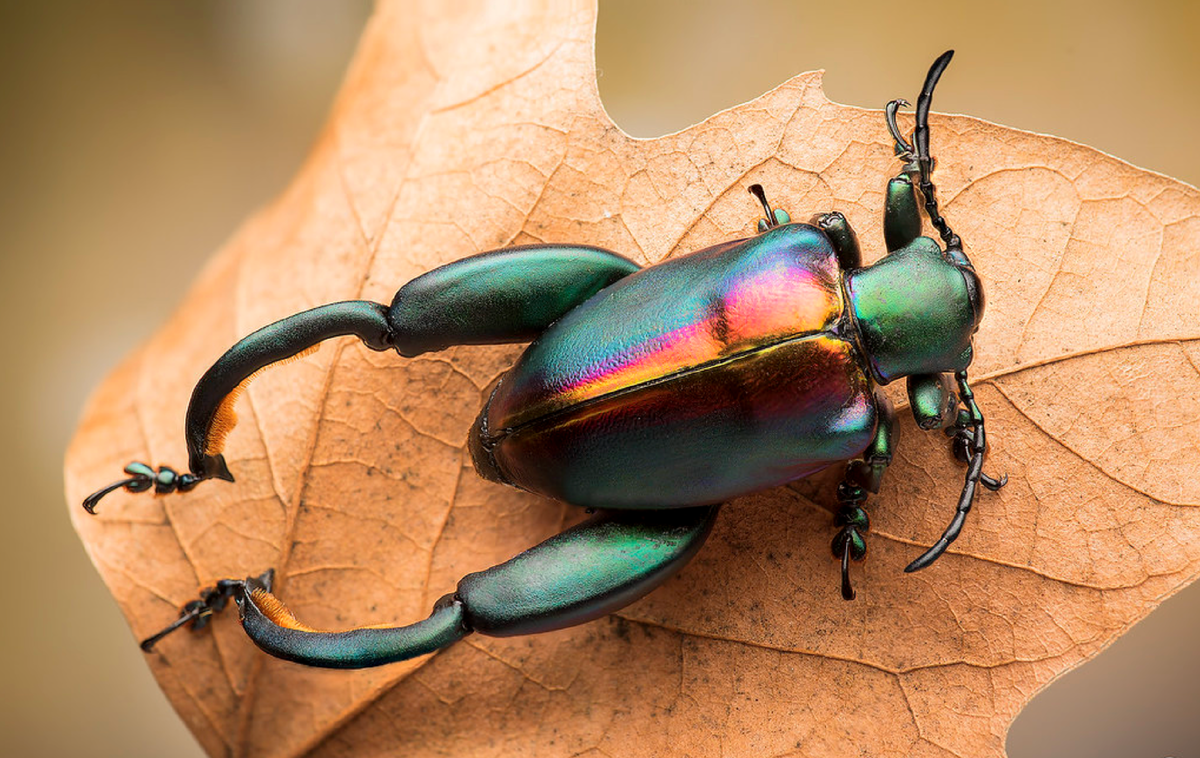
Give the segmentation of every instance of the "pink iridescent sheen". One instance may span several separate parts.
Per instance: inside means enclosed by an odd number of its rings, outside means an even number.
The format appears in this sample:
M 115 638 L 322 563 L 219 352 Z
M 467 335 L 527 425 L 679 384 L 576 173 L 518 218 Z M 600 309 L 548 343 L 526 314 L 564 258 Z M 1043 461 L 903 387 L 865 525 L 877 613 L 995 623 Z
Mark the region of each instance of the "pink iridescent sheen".
M 842 294 L 832 267 L 814 267 L 811 260 L 775 258 L 769 266 L 741 269 L 693 307 L 675 310 L 687 315 L 673 324 L 665 323 L 662 314 L 648 314 L 659 319 L 660 327 L 593 361 L 577 365 L 557 376 L 558 381 L 540 387 L 539 397 L 521 398 L 512 405 L 522 408 L 521 417 L 531 418 L 690 370 L 702 368 L 766 346 L 826 330 L 837 320 L 843 309 Z

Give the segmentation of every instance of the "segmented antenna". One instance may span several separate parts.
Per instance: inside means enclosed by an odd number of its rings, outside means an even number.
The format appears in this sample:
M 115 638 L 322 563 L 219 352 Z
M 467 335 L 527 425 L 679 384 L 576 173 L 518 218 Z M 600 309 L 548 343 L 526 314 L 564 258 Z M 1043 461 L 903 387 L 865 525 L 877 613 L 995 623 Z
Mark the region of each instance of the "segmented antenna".
M 940 212 L 936 196 L 936 189 L 931 177 L 934 163 L 930 154 L 928 117 L 934 89 L 953 56 L 954 50 L 948 50 L 935 61 L 928 72 L 925 82 L 917 101 L 916 112 L 916 125 L 913 135 L 913 140 L 920 177 L 918 186 L 925 199 L 925 208 L 932 224 L 936 229 L 948 248 L 961 249 L 961 239 L 956 235 Z

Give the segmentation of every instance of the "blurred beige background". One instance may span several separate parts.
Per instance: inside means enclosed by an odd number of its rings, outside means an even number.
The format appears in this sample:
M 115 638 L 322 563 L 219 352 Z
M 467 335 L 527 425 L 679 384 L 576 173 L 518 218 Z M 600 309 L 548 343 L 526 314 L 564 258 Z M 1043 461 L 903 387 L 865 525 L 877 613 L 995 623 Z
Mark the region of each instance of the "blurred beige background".
M 200 751 L 158 691 L 126 626 L 70 529 L 61 490 L 61 455 L 87 393 L 126 351 L 156 329 L 207 257 L 246 215 L 282 189 L 312 143 L 370 9 L 367 0 L 219 0 L 163 3 L 156 0 L 28 3 L 0 1 L 0 89 L 3 93 L 0 312 L 9 352 L 0 379 L 12 416 L 0 450 L 5 507 L 0 571 L 9 581 L 7 616 L 0 628 L 0 754 L 19 756 L 191 756 Z M 893 96 L 912 96 L 935 53 L 953 46 L 960 52 L 938 92 L 938 107 L 1076 140 L 1194 184 L 1200 183 L 1200 155 L 1194 128 L 1200 120 L 1200 6 L 1189 2 L 925 2 L 649 2 L 605 0 L 601 7 L 598 52 L 601 92 L 616 123 L 637 136 L 657 136 L 753 97 L 797 72 L 826 67 L 826 93 L 838 102 L 877 108 Z M 1200 756 L 1200 644 L 1200 584 L 1178 595 L 1090 664 L 1050 687 L 1019 718 L 1008 740 L 1011 756 Z

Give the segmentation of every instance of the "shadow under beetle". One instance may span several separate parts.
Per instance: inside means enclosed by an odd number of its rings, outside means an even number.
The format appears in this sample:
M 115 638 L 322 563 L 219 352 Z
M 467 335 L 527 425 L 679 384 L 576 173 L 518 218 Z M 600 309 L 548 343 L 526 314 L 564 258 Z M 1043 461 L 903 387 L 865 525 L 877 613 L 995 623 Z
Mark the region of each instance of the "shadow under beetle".
M 928 114 L 935 86 L 953 54 L 949 50 L 931 66 L 918 101 L 911 144 L 895 122 L 902 99 L 887 104 L 886 120 L 904 169 L 887 184 L 883 227 L 888 255 L 864 268 L 856 237 L 843 215 L 833 211 L 802 225 L 769 205 L 759 184 L 750 187 L 766 211 L 755 237 L 727 242 L 645 268 L 606 250 L 582 245 L 544 244 L 490 251 L 436 269 L 401 287 L 390 306 L 364 301 L 340 302 L 308 310 L 260 329 L 238 342 L 205 373 L 193 392 L 185 420 L 190 472 L 132 462 L 125 478 L 86 498 L 88 512 L 111 490 L 185 492 L 207 479 L 233 480 L 222 454 L 236 398 L 258 370 L 305 353 L 332 336 L 357 335 L 369 348 L 409 357 L 455 345 L 533 342 L 495 388 L 469 433 L 469 447 L 477 472 L 488 479 L 601 512 L 492 569 L 468 575 L 422 621 L 401 627 L 322 632 L 303 625 L 270 590 L 272 572 L 242 580 L 222 580 L 184 608 L 175 623 L 141 643 L 145 650 L 185 623 L 199 629 L 233 598 L 250 639 L 271 655 L 314 666 L 353 668 L 385 664 L 435 651 L 473 632 L 502 636 L 548 631 L 595 619 L 644 596 L 687 562 L 705 541 L 722 500 L 796 480 L 834 463 L 849 461 L 838 495 L 832 553 L 841 562 L 842 596 L 853 600 L 848 564 L 866 557 L 867 493 L 877 493 L 897 441 L 893 408 L 878 386 L 906 376 L 911 407 L 920 429 L 945 429 L 968 471 L 954 517 L 941 538 L 906 568 L 909 573 L 932 564 L 959 535 L 979 485 L 994 490 L 1005 484 L 982 473 L 986 445 L 983 418 L 967 381 L 973 337 L 984 311 L 983 289 L 958 237 L 940 214 L 931 177 Z M 928 217 L 946 246 L 922 235 L 918 188 Z

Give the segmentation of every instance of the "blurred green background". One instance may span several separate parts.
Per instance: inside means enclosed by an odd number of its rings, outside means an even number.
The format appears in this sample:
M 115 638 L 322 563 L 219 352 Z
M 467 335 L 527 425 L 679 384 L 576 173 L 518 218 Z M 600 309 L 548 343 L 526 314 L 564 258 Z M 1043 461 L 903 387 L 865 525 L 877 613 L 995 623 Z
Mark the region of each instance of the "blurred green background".
M 61 456 L 86 395 L 123 354 L 154 331 L 181 296 L 201 264 L 243 218 L 284 188 L 319 129 L 371 7 L 366 0 L 272 0 L 21 2 L 0 2 L 0 91 L 3 95 L 0 312 L 9 351 L 0 382 L 14 415 L 0 446 L 5 508 L 0 570 L 7 578 L 7 618 L 0 627 L 0 754 L 19 756 L 192 756 L 200 751 L 158 691 L 129 632 L 69 526 L 61 485 Z M 1196 185 L 1200 179 L 1195 127 L 1200 120 L 1200 5 L 1189 2 L 865 2 L 650 2 L 603 0 L 599 24 L 598 59 L 601 93 L 614 120 L 633 135 L 649 137 L 683 128 L 715 111 L 745 101 L 800 71 L 826 67 L 826 93 L 837 102 L 877 108 L 894 96 L 912 96 L 933 55 L 950 46 L 960 51 L 938 94 L 937 107 L 1075 140 Z M 1017 721 L 1009 740 L 1010 756 L 1200 756 L 1200 645 L 1200 584 L 1178 595 L 1090 664 L 1043 692 Z

